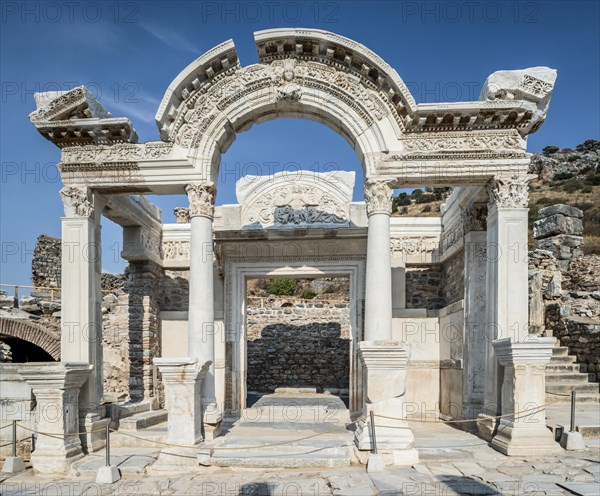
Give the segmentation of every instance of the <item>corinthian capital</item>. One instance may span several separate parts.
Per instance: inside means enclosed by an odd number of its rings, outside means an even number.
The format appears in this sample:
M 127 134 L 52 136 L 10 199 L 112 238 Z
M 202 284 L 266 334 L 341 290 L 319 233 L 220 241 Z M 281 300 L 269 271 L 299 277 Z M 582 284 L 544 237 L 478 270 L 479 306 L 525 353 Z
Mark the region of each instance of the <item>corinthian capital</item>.
M 393 187 L 396 181 L 392 178 L 379 178 L 365 181 L 364 194 L 367 211 L 367 216 L 376 213 L 382 213 L 391 214 Z
M 216 188 L 213 182 L 207 181 L 206 182 L 189 184 L 186 187 L 186 191 L 190 205 L 189 212 L 189 217 L 192 218 L 198 216 L 206 217 L 212 219 L 214 214 L 214 205 L 216 193 Z
M 89 191 L 87 187 L 65 186 L 60 191 L 66 217 L 93 217 L 94 213 L 93 205 L 89 198 Z
M 488 194 L 489 198 L 488 207 L 490 208 L 494 206 L 502 208 L 527 208 L 528 204 L 528 184 L 537 176 L 529 174 L 522 176 L 514 176 L 510 178 L 497 178 L 488 183 Z

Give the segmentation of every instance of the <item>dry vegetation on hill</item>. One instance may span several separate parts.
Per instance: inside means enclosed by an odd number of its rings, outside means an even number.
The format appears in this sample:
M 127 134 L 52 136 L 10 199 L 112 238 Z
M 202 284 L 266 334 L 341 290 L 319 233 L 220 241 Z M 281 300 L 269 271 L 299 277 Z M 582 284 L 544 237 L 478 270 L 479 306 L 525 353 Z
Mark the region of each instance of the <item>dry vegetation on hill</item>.
M 600 140 L 588 140 L 572 149 L 546 146 L 541 154 L 533 154 L 529 171 L 538 176 L 530 185 L 530 241 L 533 247 L 533 238 L 531 228 L 533 221 L 537 219 L 539 210 L 545 206 L 561 203 L 577 207 L 584 211 L 584 254 L 600 254 Z M 394 199 L 394 207 L 393 216 L 440 216 L 440 206 L 450 194 L 450 188 L 418 189 L 409 194 L 402 193 Z

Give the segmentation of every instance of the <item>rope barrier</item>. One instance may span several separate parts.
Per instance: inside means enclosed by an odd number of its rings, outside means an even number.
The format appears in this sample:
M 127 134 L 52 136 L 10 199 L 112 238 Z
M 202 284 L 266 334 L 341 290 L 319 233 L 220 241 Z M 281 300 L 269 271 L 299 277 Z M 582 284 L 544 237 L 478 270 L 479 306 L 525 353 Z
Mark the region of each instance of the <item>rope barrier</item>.
M 295 439 L 266 444 L 250 446 L 230 447 L 220 447 L 218 446 L 207 448 L 213 450 L 235 450 L 260 449 L 292 444 L 324 435 L 346 428 L 359 422 L 367 420 L 365 416 L 361 416 L 354 421 L 337 426 L 332 429 Z M 185 445 L 165 442 L 134 435 L 129 433 L 113 429 L 109 429 L 110 432 L 120 435 L 168 447 L 183 448 L 187 449 L 192 448 L 203 448 L 196 445 Z M 442 423 L 446 424 L 476 422 L 480 419 L 441 420 L 443 419 L 433 420 L 413 419 L 385 416 L 375 414 L 375 417 L 386 419 L 408 422 L 421 423 Z M 552 402 L 531 408 L 501 415 L 487 417 L 491 420 L 498 420 L 507 417 L 521 418 L 520 415 L 526 413 L 530 415 L 534 412 L 542 411 L 548 406 L 557 402 Z M 22 429 L 38 434 L 60 439 L 67 436 L 63 434 L 42 432 L 20 425 Z M 83 435 L 94 432 L 105 430 L 105 426 L 101 428 L 86 431 L 67 434 L 69 435 Z

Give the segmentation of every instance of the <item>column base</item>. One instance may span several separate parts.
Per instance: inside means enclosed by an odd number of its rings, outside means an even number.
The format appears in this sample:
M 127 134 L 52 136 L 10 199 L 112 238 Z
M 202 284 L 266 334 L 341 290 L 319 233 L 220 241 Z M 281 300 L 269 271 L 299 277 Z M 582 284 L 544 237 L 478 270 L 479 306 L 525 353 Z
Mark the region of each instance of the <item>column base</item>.
M 147 472 L 151 474 L 163 472 L 189 472 L 194 466 L 199 468 L 198 453 L 200 447 L 191 447 L 187 448 L 177 447 L 164 447 L 161 451 L 156 462 L 149 467 L 148 466 Z
M 203 435 L 205 441 L 211 441 L 220 436 L 221 434 L 223 416 L 216 403 L 214 402 L 207 403 L 204 408 L 203 421 Z
M 102 418 L 97 414 L 88 413 L 84 418 L 80 420 L 81 432 L 85 432 L 87 434 L 81 434 L 80 437 L 81 442 L 84 453 L 90 453 L 99 451 L 105 448 L 106 444 L 106 426 L 110 424 L 111 418 Z
M 71 464 L 79 460 L 84 457 L 84 455 L 79 447 L 73 447 L 73 449 L 62 451 L 53 451 L 49 452 L 45 451 L 41 452 L 37 449 L 31 454 L 31 463 L 35 473 L 44 474 L 65 474 L 69 472 Z
M 498 419 L 494 416 L 483 413 L 480 413 L 477 418 L 477 430 L 481 438 L 490 443 L 496 433 L 498 423 Z
M 407 422 L 397 420 L 379 419 L 376 416 L 376 427 L 375 431 L 377 447 L 378 451 L 385 452 L 389 452 L 403 450 L 410 450 L 414 445 L 414 436 Z M 358 423 L 354 438 L 355 444 L 358 449 L 362 451 L 368 450 L 369 451 L 373 449 L 371 435 L 370 422 L 365 419 L 361 419 Z
M 562 448 L 553 438 L 551 431 L 545 427 L 536 429 L 528 428 L 515 428 L 501 421 L 496 434 L 492 440 L 490 445 L 499 452 L 508 456 L 533 456 L 544 455 L 563 452 Z

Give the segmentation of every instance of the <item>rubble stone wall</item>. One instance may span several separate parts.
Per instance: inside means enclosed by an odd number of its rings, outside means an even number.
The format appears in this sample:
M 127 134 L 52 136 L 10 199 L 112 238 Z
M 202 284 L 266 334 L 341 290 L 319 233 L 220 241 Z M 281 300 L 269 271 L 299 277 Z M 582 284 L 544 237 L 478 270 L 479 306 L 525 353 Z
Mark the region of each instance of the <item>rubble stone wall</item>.
M 34 286 L 61 288 L 61 239 L 44 235 L 40 235 L 37 240 L 32 259 L 32 281 Z
M 294 386 L 312 386 L 320 389 L 347 390 L 349 386 L 350 315 L 348 302 L 302 300 L 283 296 L 266 298 L 249 298 L 247 310 L 247 368 L 248 391 L 271 392 L 277 387 Z
M 538 247 L 529 254 L 530 327 L 533 333 L 550 335 L 556 337 L 561 345 L 569 348 L 569 354 L 576 356 L 581 368 L 589 373 L 590 380 L 600 382 L 600 255 L 583 255 L 582 246 L 582 211 L 574 207 L 558 204 L 540 210 L 540 219 L 534 222 L 534 235 Z

